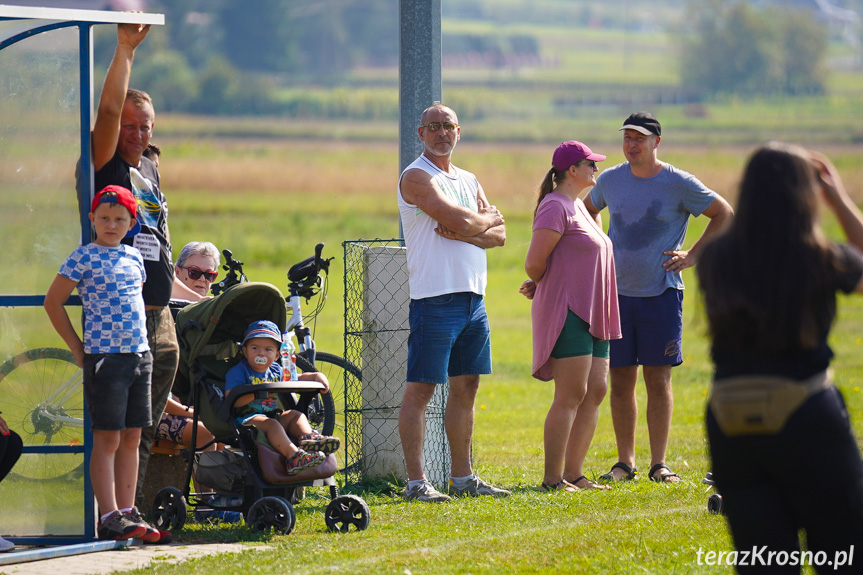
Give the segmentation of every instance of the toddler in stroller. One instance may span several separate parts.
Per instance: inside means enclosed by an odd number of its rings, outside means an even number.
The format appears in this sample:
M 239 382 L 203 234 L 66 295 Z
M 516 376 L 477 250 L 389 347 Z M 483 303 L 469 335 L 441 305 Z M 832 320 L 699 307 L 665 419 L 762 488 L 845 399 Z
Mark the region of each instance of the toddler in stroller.
M 228 373 L 236 366 L 239 374 L 244 363 L 250 368 L 256 365 L 251 343 L 261 339 L 270 345 L 273 361 L 278 353 L 277 341 L 286 325 L 286 302 L 277 288 L 269 284 L 250 282 L 229 287 L 216 297 L 184 307 L 178 314 L 177 322 L 180 362 L 173 392 L 193 407 L 195 424 L 200 419 L 214 436 L 213 441 L 228 445 L 223 451 L 202 451 L 206 446 L 197 447 L 189 461 L 183 490 L 167 486 L 157 493 L 152 508 L 153 522 L 163 529 L 179 530 L 184 525 L 188 507 L 241 511 L 247 524 L 258 531 L 272 528 L 286 535 L 292 530 L 296 518 L 292 504 L 298 501 L 298 488 L 327 486 L 332 500 L 324 512 L 329 530 L 365 529 L 370 521 L 368 506 L 361 498 L 353 495 L 339 495 L 334 475 L 338 467 L 334 453 L 339 447 L 338 439 L 331 438 L 334 406 L 325 377 L 308 372 L 298 381 L 281 381 L 281 366 L 268 359 L 266 368 L 276 372 L 267 377 L 251 368 L 252 382 L 242 376 L 227 390 Z M 331 411 L 325 421 L 331 422 L 319 434 L 310 428 L 306 415 L 316 410 Z M 193 474 L 200 483 L 213 487 L 215 493 L 189 493 Z M 260 433 L 254 421 L 259 418 L 274 423 L 273 428 Z M 262 414 L 279 409 L 288 416 L 285 423 Z M 267 333 L 263 339 L 254 331 L 263 325 Z M 245 358 L 238 342 L 244 342 L 247 354 Z M 270 394 L 274 394 L 278 402 L 274 409 Z M 298 445 L 294 446 L 288 436 L 294 436 Z M 197 446 L 194 435 L 191 444 Z
M 340 444 L 338 437 L 324 436 L 312 430 L 305 415 L 297 410 L 284 411 L 279 408 L 276 396 L 273 392 L 246 393 L 233 401 L 233 413 L 237 424 L 251 426 L 263 432 L 268 443 L 286 459 L 286 474 L 292 476 L 305 469 L 318 466 L 326 460 L 326 454 L 335 452 Z M 282 381 L 283 368 L 276 360 L 282 339 L 277 327 L 273 322 L 266 320 L 257 320 L 248 325 L 242 344 L 243 360 L 228 371 L 225 377 L 225 390 L 231 397 L 230 390 L 243 385 L 257 385 Z M 298 380 L 316 381 L 324 385 L 323 394 L 329 391 L 328 381 L 322 372 L 299 373 Z M 299 449 L 292 441 L 289 436 L 299 438 Z

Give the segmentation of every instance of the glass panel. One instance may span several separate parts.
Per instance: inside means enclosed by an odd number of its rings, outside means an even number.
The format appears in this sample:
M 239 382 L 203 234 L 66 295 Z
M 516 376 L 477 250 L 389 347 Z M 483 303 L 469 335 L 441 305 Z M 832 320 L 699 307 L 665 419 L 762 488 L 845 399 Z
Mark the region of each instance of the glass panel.
M 0 243 L 3 247 L 4 274 L 0 274 L 0 295 L 45 294 L 61 262 L 80 242 L 80 221 L 75 181 L 76 164 L 80 155 L 80 101 L 77 28 L 65 28 L 40 34 L 0 51 L 0 206 Z
M 41 307 L 0 308 L 0 331 L 3 351 L 0 357 L 0 408 L 8 425 L 21 436 L 26 446 L 84 446 L 84 408 L 81 372 L 62 340 L 56 334 Z M 0 533 L 11 535 L 73 535 L 82 533 L 82 511 L 84 507 L 83 453 L 25 453 L 0 485 Z M 68 307 L 69 315 L 80 334 L 80 307 Z
M 0 51 L 0 244 L 3 250 L 4 273 L 0 277 L 0 295 L 44 294 L 65 257 L 79 244 L 81 234 L 75 175 L 80 152 L 80 100 L 77 27 L 44 32 Z M 26 446 L 79 446 L 84 444 L 84 408 L 80 372 L 64 343 L 54 331 L 42 307 L 0 308 L 0 409 L 11 428 L 22 437 Z M 53 453 L 25 454 L 0 485 L 0 533 L 18 536 L 73 535 L 83 533 L 84 488 L 83 453 Z M 68 312 L 80 334 L 80 307 L 69 307 Z M 5 22 L 0 35 L 11 29 Z

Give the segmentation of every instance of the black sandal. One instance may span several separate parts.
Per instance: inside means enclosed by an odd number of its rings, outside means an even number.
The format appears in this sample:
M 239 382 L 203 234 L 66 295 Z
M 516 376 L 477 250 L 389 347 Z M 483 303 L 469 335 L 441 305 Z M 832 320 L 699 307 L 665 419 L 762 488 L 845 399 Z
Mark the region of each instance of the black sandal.
M 628 481 L 636 479 L 638 472 L 637 467 L 631 467 L 622 462 L 617 462 L 612 467 L 610 471 L 603 475 L 598 479 L 603 482 L 612 482 L 617 480 L 614 476 L 613 471 L 617 468 L 622 470 L 627 474 L 619 480 L 623 480 Z
M 674 477 L 679 478 L 679 475 L 673 472 L 669 466 L 664 463 L 659 463 L 651 467 L 648 475 L 651 481 L 659 483 L 676 483 L 668 479 Z M 657 477 L 655 473 L 662 469 L 668 470 L 671 473 L 664 474 Z

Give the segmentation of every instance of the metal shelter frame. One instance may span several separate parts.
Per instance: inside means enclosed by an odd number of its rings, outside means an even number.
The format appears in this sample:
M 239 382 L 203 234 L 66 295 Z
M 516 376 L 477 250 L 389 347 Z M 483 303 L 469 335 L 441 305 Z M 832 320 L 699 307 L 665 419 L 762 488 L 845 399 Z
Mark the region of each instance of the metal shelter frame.
M 93 26 L 118 23 L 164 25 L 164 15 L 150 14 L 0 5 L 0 21 L 15 21 L 16 25 L 7 36 L 0 38 L 0 51 L 43 33 L 63 28 L 75 28 L 78 32 L 78 49 L 80 144 L 80 157 L 79 214 L 81 226 L 81 243 L 88 243 L 91 238 L 91 226 L 87 215 L 93 188 L 93 169 L 91 161 L 91 126 L 93 115 Z M 9 537 L 15 544 L 32 545 L 64 545 L 64 548 L 17 552 L 0 557 L 0 565 L 107 549 L 128 545 L 128 542 L 96 542 L 96 509 L 89 474 L 89 464 L 92 446 L 92 438 L 89 428 L 89 420 L 84 409 L 84 444 L 68 446 L 59 445 L 25 446 L 24 453 L 50 454 L 55 453 L 84 453 L 84 531 L 81 535 L 30 537 Z M 34 307 L 44 305 L 44 295 L 0 295 L 0 307 Z M 69 300 L 68 305 L 80 305 L 80 299 L 76 296 Z

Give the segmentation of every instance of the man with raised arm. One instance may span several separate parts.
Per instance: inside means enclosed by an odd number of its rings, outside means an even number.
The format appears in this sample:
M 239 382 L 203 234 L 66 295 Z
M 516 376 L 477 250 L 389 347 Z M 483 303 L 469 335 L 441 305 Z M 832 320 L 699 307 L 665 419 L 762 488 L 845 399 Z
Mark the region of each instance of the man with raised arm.
M 139 467 L 136 502 L 142 504 L 142 487 L 155 431 L 170 392 L 179 359 L 179 351 L 173 319 L 168 306 L 175 280 L 167 218 L 168 207 L 161 189 L 158 169 L 150 159 L 143 156 L 153 132 L 155 114 L 151 98 L 144 92 L 128 88 L 135 51 L 149 31 L 149 25 L 119 24 L 117 45 L 103 85 L 92 134 L 92 156 L 95 172 L 95 189 L 100 190 L 109 185 L 120 185 L 132 191 L 139 207 L 137 219 L 141 226 L 141 233 L 122 241 L 137 248 L 143 256 L 146 276 L 143 292 L 146 314 L 147 337 L 153 357 L 153 368 L 151 393 L 152 425 L 142 430 L 139 452 Z M 197 295 L 184 285 L 180 285 L 191 295 L 189 299 Z
M 409 479 L 405 499 L 427 502 L 445 502 L 451 497 L 436 490 L 427 479 L 422 466 L 426 408 L 437 386 L 449 382 L 450 388 L 445 413 L 445 428 L 452 458 L 451 475 L 448 487 L 450 495 L 479 496 L 509 496 L 510 492 L 487 483 L 472 473 L 471 456 L 475 401 L 481 374 L 491 374 L 491 357 L 489 327 L 483 298 L 487 281 L 485 249 L 503 245 L 505 241 L 504 217 L 488 201 L 482 188 L 474 175 L 451 164 L 451 155 L 460 137 L 457 114 L 447 106 L 436 104 L 423 111 L 418 133 L 425 150 L 401 175 L 397 192 L 399 208 L 407 251 L 410 297 L 407 381 L 399 417 L 399 430 Z

